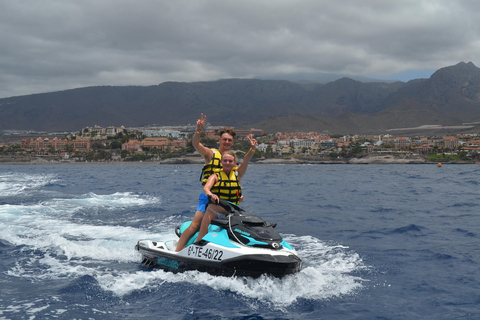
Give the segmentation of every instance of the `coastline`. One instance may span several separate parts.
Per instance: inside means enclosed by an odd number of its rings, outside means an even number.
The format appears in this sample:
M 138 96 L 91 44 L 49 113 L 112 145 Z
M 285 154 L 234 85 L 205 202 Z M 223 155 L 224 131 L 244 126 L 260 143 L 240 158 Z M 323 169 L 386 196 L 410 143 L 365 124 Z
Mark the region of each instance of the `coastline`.
M 294 164 L 387 164 L 437 164 L 443 161 L 437 162 L 428 161 L 425 156 L 414 154 L 405 155 L 385 154 L 370 154 L 359 158 L 342 159 L 344 158 L 330 159 L 322 157 L 309 156 L 303 157 L 298 157 L 259 159 L 252 159 L 250 164 L 277 164 L 281 165 Z M 203 159 L 199 156 L 187 156 L 175 158 L 170 158 L 162 160 L 133 162 L 134 161 L 80 161 L 58 160 L 43 158 L 21 157 L 16 156 L 12 157 L 6 156 L 0 156 L 0 165 L 70 165 L 74 164 L 81 165 L 90 165 L 94 164 L 99 165 L 169 165 L 173 164 L 177 165 L 188 164 L 204 164 Z M 472 161 L 445 161 L 442 163 L 455 164 L 476 164 Z

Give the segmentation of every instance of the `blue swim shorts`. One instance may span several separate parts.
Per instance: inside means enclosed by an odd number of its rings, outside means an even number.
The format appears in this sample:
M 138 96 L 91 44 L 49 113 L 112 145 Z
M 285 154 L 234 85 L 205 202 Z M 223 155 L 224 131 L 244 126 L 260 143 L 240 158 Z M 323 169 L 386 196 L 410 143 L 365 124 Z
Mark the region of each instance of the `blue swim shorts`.
M 199 201 L 196 209 L 197 211 L 206 212 L 206 206 L 208 205 L 209 201 L 208 196 L 203 193 L 201 193 L 199 197 Z

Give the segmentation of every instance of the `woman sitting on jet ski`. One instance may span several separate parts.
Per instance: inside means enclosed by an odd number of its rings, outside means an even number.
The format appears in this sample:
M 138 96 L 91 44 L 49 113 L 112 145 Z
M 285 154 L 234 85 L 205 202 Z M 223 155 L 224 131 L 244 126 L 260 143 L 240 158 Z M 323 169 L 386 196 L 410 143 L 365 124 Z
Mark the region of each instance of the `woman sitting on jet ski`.
M 218 205 L 219 199 L 224 199 L 233 203 L 237 204 L 243 200 L 240 183 L 241 180 L 246 171 L 250 159 L 243 159 L 248 162 L 241 166 L 243 170 L 236 170 L 239 168 L 236 165 L 237 159 L 235 153 L 229 150 L 224 153 L 221 160 L 222 169 L 215 170 L 215 174 L 212 174 L 208 179 L 204 187 L 204 192 L 210 200 L 201 224 L 199 234 L 196 240 L 197 241 L 201 240 L 208 232 L 208 227 L 212 219 L 223 218 L 228 213 L 222 206 Z M 256 144 L 251 148 L 255 151 Z

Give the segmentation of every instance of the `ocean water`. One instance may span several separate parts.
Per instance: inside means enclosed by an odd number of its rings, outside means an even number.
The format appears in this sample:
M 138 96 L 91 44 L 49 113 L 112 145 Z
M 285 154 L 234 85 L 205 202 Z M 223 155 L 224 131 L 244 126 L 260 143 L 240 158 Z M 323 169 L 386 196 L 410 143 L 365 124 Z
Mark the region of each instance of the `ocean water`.
M 192 217 L 201 188 L 198 181 L 201 165 L 128 165 L 0 165 L 0 319 L 480 319 L 480 165 L 470 165 L 354 165 L 250 165 L 242 182 L 245 198 L 243 207 L 277 223 L 277 229 L 296 249 L 304 261 L 304 268 L 300 273 L 280 279 L 265 276 L 255 279 L 244 277 L 218 277 L 194 271 L 178 274 L 143 267 L 134 246 L 139 239 L 169 239 L 175 237 L 174 227 Z

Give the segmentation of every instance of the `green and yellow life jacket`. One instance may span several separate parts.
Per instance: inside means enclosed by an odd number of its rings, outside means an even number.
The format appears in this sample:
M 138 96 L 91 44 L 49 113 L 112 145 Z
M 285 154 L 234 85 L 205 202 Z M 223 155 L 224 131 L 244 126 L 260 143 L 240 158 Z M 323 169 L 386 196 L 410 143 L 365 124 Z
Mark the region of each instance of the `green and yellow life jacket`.
M 205 185 L 207 181 L 209 176 L 213 174 L 215 169 L 222 169 L 221 160 L 222 156 L 220 152 L 216 149 L 212 147 L 213 155 L 212 160 L 207 164 L 205 164 L 202 170 L 202 172 L 200 176 L 200 180 L 202 183 L 202 185 Z
M 242 196 L 241 187 L 237 178 L 238 176 L 237 167 L 234 167 L 228 176 L 223 170 L 219 169 L 214 170 L 218 178 L 218 182 L 212 187 L 211 192 L 219 197 L 219 198 L 224 199 L 233 203 L 238 204 L 241 196 Z

